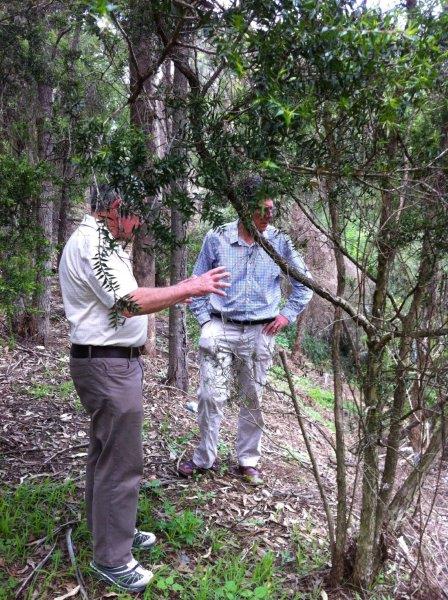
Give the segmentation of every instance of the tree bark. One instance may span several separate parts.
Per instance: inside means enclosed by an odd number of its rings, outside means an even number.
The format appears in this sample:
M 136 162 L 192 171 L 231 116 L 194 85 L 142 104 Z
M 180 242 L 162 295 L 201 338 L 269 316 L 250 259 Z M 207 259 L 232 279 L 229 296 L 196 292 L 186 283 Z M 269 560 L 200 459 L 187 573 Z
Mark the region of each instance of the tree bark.
M 296 323 L 296 333 L 294 343 L 294 345 L 291 356 L 292 360 L 297 364 L 302 364 L 303 358 L 303 354 L 302 345 L 306 324 L 308 311 L 304 310 L 298 317 Z
M 185 391 L 188 389 L 187 350 L 186 314 L 185 305 L 180 304 L 169 307 L 169 353 L 168 380 L 169 384 Z M 172 286 L 187 276 L 187 252 L 186 241 L 187 223 L 185 217 L 180 210 L 173 206 L 171 210 L 171 229 L 173 245 L 171 250 L 170 267 L 170 282 Z M 173 138 L 172 151 L 180 160 L 186 160 L 186 151 L 183 143 L 186 120 L 182 104 L 188 94 L 188 81 L 175 65 L 174 69 L 173 94 L 177 105 L 172 118 L 172 134 Z M 188 194 L 187 181 L 178 181 L 175 187 L 176 192 L 184 195 Z
M 70 162 L 69 154 L 64 157 L 62 173 L 62 183 L 60 195 L 59 210 L 57 233 L 57 246 L 58 248 L 57 263 L 58 268 L 62 256 L 63 248 L 69 236 L 69 223 L 71 202 L 70 201 L 70 182 L 72 179 L 74 174 L 74 170 Z
M 407 389 L 407 373 L 411 362 L 412 338 L 407 335 L 413 330 L 417 328 L 418 311 L 426 288 L 434 272 L 435 265 L 434 255 L 430 250 L 430 243 L 427 236 L 422 245 L 419 271 L 417 283 L 409 310 L 403 321 L 402 330 L 403 336 L 400 340 L 400 346 L 398 358 L 398 365 L 396 370 L 394 395 L 390 418 L 391 419 L 389 432 L 387 440 L 387 449 L 380 490 L 376 511 L 375 538 L 375 544 L 378 549 L 380 535 L 384 525 L 387 521 L 387 508 L 395 479 L 398 460 L 398 449 L 400 441 L 401 425 L 401 418 L 406 399 Z M 379 555 L 375 559 L 379 561 Z
M 58 268 L 63 251 L 63 248 L 69 236 L 69 224 L 71 204 L 71 187 L 75 172 L 72 162 L 72 157 L 71 136 L 76 127 L 76 120 L 72 114 L 71 107 L 66 105 L 65 112 L 68 113 L 68 123 L 66 137 L 63 141 L 62 176 L 62 182 L 60 194 L 58 218 L 57 221 L 57 243 L 58 249 L 57 264 Z M 75 62 L 79 46 L 81 31 L 81 22 L 77 23 L 70 45 L 70 58 L 68 62 L 68 81 L 69 85 L 76 85 L 77 74 L 76 73 Z
M 367 345 L 368 349 L 367 370 L 364 386 L 364 397 L 366 409 L 364 432 L 362 503 L 353 576 L 354 585 L 361 590 L 367 589 L 373 579 L 375 558 L 377 554 L 375 543 L 376 521 L 376 514 L 378 499 L 379 474 L 378 457 L 378 442 L 380 435 L 380 422 L 383 403 L 379 390 L 384 349 L 377 345 L 378 337 L 374 335 L 368 335 Z M 373 296 L 372 311 L 372 320 L 378 330 L 384 326 L 384 315 L 390 271 L 394 255 L 394 250 L 391 244 L 391 224 L 390 219 L 393 208 L 393 202 L 392 195 L 384 190 L 382 194 L 382 201 L 380 221 L 377 244 L 378 251 L 376 284 Z M 391 140 L 389 147 L 391 152 L 395 152 L 396 140 Z
M 331 578 L 334 585 L 339 584 L 343 578 L 345 567 L 345 557 L 347 534 L 347 492 L 346 475 L 344 423 L 343 394 L 343 374 L 341 360 L 340 347 L 343 329 L 343 311 L 339 306 L 334 309 L 334 321 L 332 331 L 331 348 L 334 388 L 334 417 L 336 440 L 337 515 L 336 522 L 336 539 L 331 570 Z M 329 189 L 326 194 L 330 213 L 333 237 L 337 240 L 338 244 L 334 246 L 334 252 L 337 270 L 337 296 L 344 297 L 346 283 L 346 272 L 344 256 L 338 247 L 341 241 L 341 225 L 337 198 L 334 190 Z
M 36 281 L 37 287 L 34 299 L 34 306 L 37 310 L 32 329 L 35 329 L 35 340 L 42 345 L 47 345 L 50 331 L 51 293 L 51 277 L 53 244 L 52 240 L 53 226 L 53 185 L 49 176 L 42 184 L 42 191 L 38 206 L 38 222 L 44 241 L 37 257 L 39 268 Z M 53 88 L 49 82 L 39 83 L 37 92 L 38 100 L 38 116 L 37 121 L 38 143 L 38 156 L 41 161 L 48 161 L 53 152 L 53 142 L 50 124 L 53 112 Z
M 159 203 L 158 199 L 147 198 L 147 224 L 138 231 L 133 244 L 133 261 L 134 273 L 139 287 L 155 287 L 155 240 L 150 228 L 151 223 L 156 216 Z M 148 162 L 151 163 L 151 157 L 157 156 L 157 142 L 156 109 L 154 97 L 154 85 L 153 78 L 148 78 L 143 84 L 142 90 L 130 106 L 130 114 L 131 124 L 146 134 L 146 145 L 148 152 Z M 133 57 L 130 56 L 130 83 L 131 93 L 139 81 L 140 74 L 145 72 L 148 66 L 154 59 L 156 44 L 153 36 L 147 31 L 142 31 L 138 16 L 139 2 L 130 2 L 131 16 L 130 25 L 130 37 L 132 41 Z M 145 346 L 145 352 L 150 355 L 154 355 L 156 350 L 156 340 L 155 315 L 148 315 L 148 323 L 147 340 Z M 135 20 L 131 15 L 137 10 Z

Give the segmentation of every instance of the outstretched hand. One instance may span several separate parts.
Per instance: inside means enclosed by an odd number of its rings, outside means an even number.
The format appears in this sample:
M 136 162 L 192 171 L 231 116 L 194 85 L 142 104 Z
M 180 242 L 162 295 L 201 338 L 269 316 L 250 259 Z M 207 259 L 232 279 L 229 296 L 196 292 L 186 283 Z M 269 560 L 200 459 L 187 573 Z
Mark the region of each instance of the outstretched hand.
M 270 335 L 276 335 L 284 328 L 289 324 L 289 320 L 282 315 L 278 315 L 274 320 L 263 327 L 263 333 Z
M 225 289 L 231 286 L 231 284 L 224 280 L 230 278 L 230 273 L 226 271 L 225 267 L 221 266 L 210 270 L 207 272 L 199 276 L 193 276 L 182 282 L 185 286 L 190 296 L 203 296 L 212 293 L 222 296 L 226 296 Z

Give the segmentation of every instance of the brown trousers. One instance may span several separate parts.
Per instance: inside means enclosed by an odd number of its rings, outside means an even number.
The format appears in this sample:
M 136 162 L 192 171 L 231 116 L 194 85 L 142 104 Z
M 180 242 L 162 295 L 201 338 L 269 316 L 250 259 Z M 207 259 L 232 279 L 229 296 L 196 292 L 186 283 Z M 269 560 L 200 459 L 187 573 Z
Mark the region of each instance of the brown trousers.
M 84 407 L 90 416 L 90 443 L 86 471 L 86 502 L 87 522 L 93 538 L 93 553 L 95 562 L 105 566 L 114 567 L 123 565 L 132 559 L 131 550 L 135 528 L 139 486 L 143 470 L 142 438 L 141 434 L 143 417 L 142 400 L 142 389 L 143 371 L 140 359 L 102 358 L 70 358 L 70 371 L 76 390 Z

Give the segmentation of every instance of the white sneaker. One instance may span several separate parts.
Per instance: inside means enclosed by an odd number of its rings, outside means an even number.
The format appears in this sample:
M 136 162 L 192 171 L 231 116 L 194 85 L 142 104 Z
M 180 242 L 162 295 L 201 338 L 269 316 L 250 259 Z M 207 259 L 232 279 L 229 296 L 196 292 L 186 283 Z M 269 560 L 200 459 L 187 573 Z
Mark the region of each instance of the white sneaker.
M 153 533 L 149 532 L 140 531 L 136 529 L 135 530 L 134 538 L 132 547 L 138 549 L 149 549 L 154 545 L 156 541 L 156 537 Z
M 133 558 L 130 562 L 120 567 L 113 568 L 100 565 L 93 561 L 89 564 L 98 578 L 112 584 L 125 591 L 132 592 L 140 592 L 144 590 L 153 577 L 153 573 L 151 571 L 144 569 L 140 563 Z

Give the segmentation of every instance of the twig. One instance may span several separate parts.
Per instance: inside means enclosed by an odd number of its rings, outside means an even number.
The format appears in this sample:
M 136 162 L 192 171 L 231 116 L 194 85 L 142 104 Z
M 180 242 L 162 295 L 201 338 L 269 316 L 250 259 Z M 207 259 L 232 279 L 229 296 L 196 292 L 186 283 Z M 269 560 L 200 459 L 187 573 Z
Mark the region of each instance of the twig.
M 325 493 L 320 475 L 313 451 L 310 444 L 303 420 L 289 369 L 287 362 L 286 354 L 284 350 L 280 350 L 279 353 L 289 386 L 297 418 L 312 466 L 313 472 L 319 491 L 324 509 L 326 514 L 331 548 L 334 548 L 335 542 L 334 526 L 333 519 Z
M 85 583 L 81 572 L 77 563 L 72 541 L 71 536 L 72 531 L 72 527 L 68 527 L 66 534 L 66 539 L 67 547 L 70 559 L 73 567 L 74 567 L 77 581 L 80 588 L 80 594 L 84 600 L 89 600 L 87 593 L 85 589 Z
M 61 450 L 60 450 L 51 456 L 42 463 L 42 467 L 49 463 L 50 462 L 57 456 L 68 451 L 69 451 L 86 447 L 88 447 L 89 443 L 90 442 L 85 442 L 80 444 L 79 444 L 65 448 Z
M 44 543 L 49 537 L 57 534 L 61 531 L 67 527 L 72 525 L 79 522 L 77 521 L 79 520 L 71 520 L 61 525 L 48 535 L 38 540 L 36 540 L 27 544 L 27 546 L 32 547 L 30 546 L 35 546 L 35 547 L 34 551 L 36 549 Z
M 11 373 L 26 359 L 26 356 L 22 356 L 17 362 L 9 366 L 5 374 L 5 378 L 8 378 Z
M 176 471 L 180 471 L 179 470 L 180 463 L 183 457 L 184 456 L 187 449 L 186 447 L 180 455 L 179 456 L 176 465 Z
M 17 590 L 15 594 L 15 598 L 19 598 L 22 593 L 30 582 L 38 572 L 47 562 L 50 558 L 57 544 L 57 540 L 56 540 L 48 554 L 44 557 L 26 578 L 22 583 L 18 590 Z
M 187 393 L 187 392 L 177 387 L 162 383 L 158 382 L 157 385 L 162 387 L 166 389 L 170 389 L 180 393 L 184 395 L 185 397 L 195 401 L 197 400 L 197 397 Z
M 26 347 L 20 344 L 16 343 L 15 346 L 19 349 L 25 352 L 26 352 L 39 356 L 46 356 L 50 358 L 54 358 L 55 355 L 49 353 L 41 350 L 35 350 L 31 348 Z

